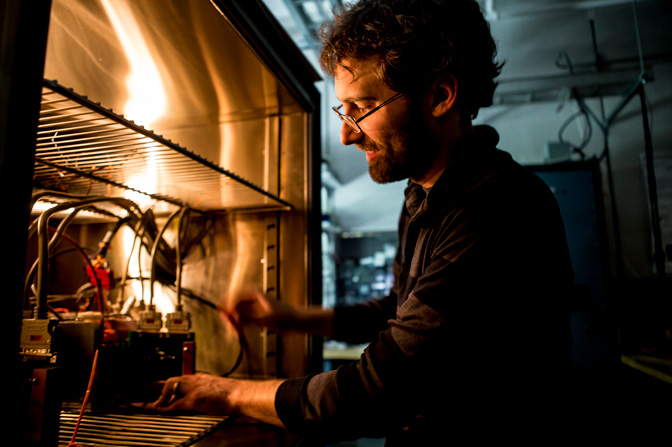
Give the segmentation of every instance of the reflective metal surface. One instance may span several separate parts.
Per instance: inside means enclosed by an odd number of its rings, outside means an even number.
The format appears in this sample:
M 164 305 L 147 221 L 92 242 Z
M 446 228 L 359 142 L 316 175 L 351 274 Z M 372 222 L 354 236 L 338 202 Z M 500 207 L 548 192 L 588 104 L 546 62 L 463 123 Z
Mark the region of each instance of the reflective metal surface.
M 104 143 L 99 153 L 82 155 L 72 144 L 79 136 L 62 139 L 49 126 L 51 114 L 44 112 L 37 156 L 36 173 L 39 181 L 47 170 L 51 181 L 62 181 L 82 194 L 124 195 L 114 182 L 164 198 L 187 201 L 191 207 L 212 211 L 247 211 L 232 213 L 209 213 L 199 221 L 215 220 L 202 244 L 184 257 L 183 286 L 204 300 L 186 300 L 185 307 L 191 314 L 196 337 L 196 370 L 220 374 L 229 373 L 241 350 L 241 339 L 213 309 L 233 286 L 251 282 L 275 298 L 300 306 L 313 299 L 312 290 L 318 290 L 319 265 L 314 263 L 311 248 L 320 238 L 310 234 L 319 224 L 319 195 L 313 190 L 319 182 L 312 157 L 319 160 L 319 148 L 309 151 L 319 139 L 318 94 L 306 76 L 291 77 L 304 66 L 288 55 L 279 64 L 253 44 L 242 20 L 250 16 L 224 17 L 226 8 L 252 10 L 257 2 L 218 0 L 53 0 L 44 77 L 68 88 L 91 101 L 259 187 L 281 201 L 244 189 L 236 188 L 234 182 L 196 173 L 169 154 L 155 164 L 156 145 L 143 136 L 131 135 L 111 124 L 109 133 L 84 135 L 86 148 Z M 234 376 L 259 377 L 294 376 L 307 372 L 306 336 L 277 336 L 257 327 L 248 327 L 243 334 L 247 351 Z M 73 173 L 50 165 L 63 149 L 68 165 L 84 166 L 91 176 L 112 172 L 113 182 L 98 184 L 87 177 L 75 179 Z M 296 82 L 310 97 L 309 101 L 296 90 Z M 277 45 L 280 39 L 271 32 L 266 37 Z M 252 28 L 263 26 L 264 20 L 250 24 Z M 278 64 L 293 71 L 289 74 L 278 69 Z M 285 54 L 274 49 L 276 58 Z
M 52 10 L 44 78 L 54 80 L 125 118 L 158 134 L 273 194 L 280 194 L 278 182 L 280 126 L 285 117 L 304 116 L 305 112 L 210 1 L 108 0 L 54 0 Z M 162 179 L 152 174 L 152 167 L 130 171 L 124 178 L 131 188 L 161 193 L 169 183 L 178 188 L 192 179 L 174 176 Z M 239 191 L 210 183 L 199 191 L 202 200 L 211 200 L 213 193 L 223 203 L 205 207 L 227 209 L 241 197 Z M 298 132 L 304 133 L 304 123 L 299 123 Z

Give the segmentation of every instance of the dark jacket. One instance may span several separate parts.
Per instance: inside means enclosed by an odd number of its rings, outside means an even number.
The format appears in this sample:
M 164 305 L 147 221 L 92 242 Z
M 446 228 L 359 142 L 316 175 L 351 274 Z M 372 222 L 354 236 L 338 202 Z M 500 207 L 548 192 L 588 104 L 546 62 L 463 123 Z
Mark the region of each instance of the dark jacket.
M 399 224 L 399 247 L 394 268 L 395 282 L 391 295 L 383 299 L 352 307 L 336 309 L 335 339 L 358 343 L 371 341 L 360 360 L 334 371 L 285 382 L 276 396 L 276 409 L 289 430 L 312 439 L 334 440 L 362 437 L 387 437 L 387 445 L 436 445 L 436 437 L 463 432 L 477 439 L 491 433 L 501 441 L 504 430 L 517 438 L 521 432 L 559 421 L 562 416 L 571 366 L 570 315 L 567 294 L 573 278 L 562 220 L 553 194 L 540 179 L 513 161 L 510 155 L 494 148 L 499 138 L 492 128 L 479 128 L 478 133 L 455 149 L 450 165 L 429 193 L 410 181 Z

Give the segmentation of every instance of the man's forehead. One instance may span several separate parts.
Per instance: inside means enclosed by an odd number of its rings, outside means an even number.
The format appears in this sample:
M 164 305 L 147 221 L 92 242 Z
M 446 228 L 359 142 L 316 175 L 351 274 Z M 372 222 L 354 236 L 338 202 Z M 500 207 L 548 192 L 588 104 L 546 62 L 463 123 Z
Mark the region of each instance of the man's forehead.
M 374 81 L 377 76 L 379 65 L 379 61 L 375 58 L 369 57 L 367 58 L 345 58 L 340 60 L 336 67 L 334 79 L 347 82 L 354 82 L 368 80 Z
M 378 75 L 378 61 L 372 58 L 365 59 L 345 59 L 338 63 L 335 73 L 335 87 L 337 96 L 343 101 L 354 98 L 374 97 L 376 92 L 380 90 L 387 90 L 384 84 Z

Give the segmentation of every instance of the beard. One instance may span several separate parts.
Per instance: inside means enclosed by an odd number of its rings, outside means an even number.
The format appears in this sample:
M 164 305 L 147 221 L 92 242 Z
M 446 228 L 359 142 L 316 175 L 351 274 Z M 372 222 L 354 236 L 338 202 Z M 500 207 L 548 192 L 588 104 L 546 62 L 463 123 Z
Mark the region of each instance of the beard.
M 394 182 L 405 179 L 421 178 L 429 169 L 434 162 L 439 152 L 440 145 L 432 136 L 419 111 L 414 114 L 412 106 L 405 120 L 392 130 L 382 133 L 381 142 L 376 142 L 367 138 L 357 146 L 360 150 L 373 151 L 378 155 L 369 162 L 369 173 L 373 181 L 381 184 Z

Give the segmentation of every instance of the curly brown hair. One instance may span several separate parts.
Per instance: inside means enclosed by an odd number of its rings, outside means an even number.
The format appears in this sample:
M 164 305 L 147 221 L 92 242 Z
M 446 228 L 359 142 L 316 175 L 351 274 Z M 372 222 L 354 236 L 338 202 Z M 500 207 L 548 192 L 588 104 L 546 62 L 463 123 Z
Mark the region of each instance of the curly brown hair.
M 457 105 L 460 111 L 474 118 L 480 108 L 491 105 L 496 84 L 494 80 L 499 74 L 503 65 L 495 61 L 497 50 L 488 25 L 476 0 L 360 0 L 353 4 L 346 4 L 322 30 L 323 47 L 319 63 L 328 75 L 334 76 L 336 68 L 344 58 L 378 57 L 381 61 L 379 76 L 388 88 L 411 96 L 423 93 L 433 81 L 447 74 L 452 74 L 458 81 Z

